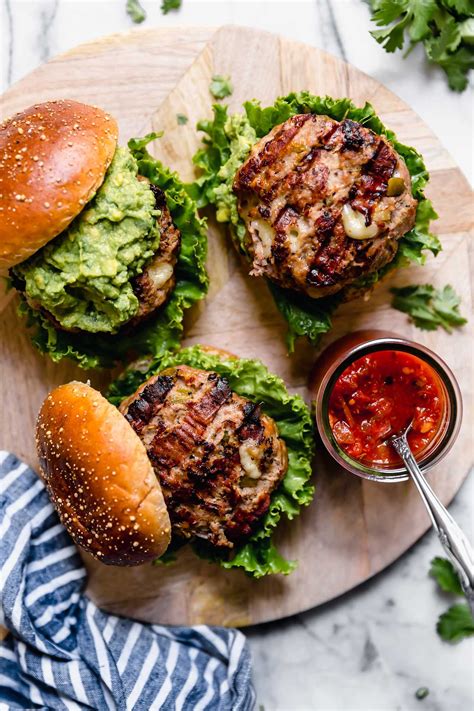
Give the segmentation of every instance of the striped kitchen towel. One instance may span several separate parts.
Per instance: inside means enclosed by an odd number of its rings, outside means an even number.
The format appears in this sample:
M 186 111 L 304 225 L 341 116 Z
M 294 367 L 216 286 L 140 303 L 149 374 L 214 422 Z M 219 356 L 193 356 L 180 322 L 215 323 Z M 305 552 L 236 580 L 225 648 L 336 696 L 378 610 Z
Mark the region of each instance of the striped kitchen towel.
M 250 657 L 244 636 L 237 630 L 202 626 L 190 627 L 171 627 L 143 624 L 106 613 L 97 608 L 83 591 L 87 576 L 81 559 L 53 509 L 43 484 L 33 471 L 11 454 L 0 451 L 0 624 L 9 631 L 0 644 L 0 711 L 8 709 L 56 709 L 135 710 L 174 709 L 247 711 L 254 707 L 254 696 L 250 679 Z

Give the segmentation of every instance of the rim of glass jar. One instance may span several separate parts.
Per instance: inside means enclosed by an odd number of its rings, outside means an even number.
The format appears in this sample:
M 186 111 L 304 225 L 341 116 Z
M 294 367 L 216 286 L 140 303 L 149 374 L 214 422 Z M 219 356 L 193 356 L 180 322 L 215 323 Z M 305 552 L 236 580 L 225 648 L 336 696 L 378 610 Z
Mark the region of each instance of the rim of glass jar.
M 316 409 L 315 413 L 317 426 L 322 441 L 328 452 L 343 468 L 360 477 L 378 482 L 391 483 L 406 481 L 409 477 L 404 466 L 393 468 L 383 468 L 369 467 L 348 456 L 339 446 L 334 437 L 329 423 L 328 410 L 329 397 L 337 379 L 351 363 L 369 353 L 384 350 L 395 350 L 411 353 L 432 367 L 438 376 L 445 390 L 448 413 L 445 431 L 434 448 L 420 464 L 421 470 L 426 471 L 436 465 L 449 451 L 453 445 L 459 432 L 462 416 L 462 399 L 460 389 L 453 372 L 440 357 L 424 345 L 399 337 L 379 337 L 354 346 L 345 354 L 337 359 L 324 375 L 316 394 Z

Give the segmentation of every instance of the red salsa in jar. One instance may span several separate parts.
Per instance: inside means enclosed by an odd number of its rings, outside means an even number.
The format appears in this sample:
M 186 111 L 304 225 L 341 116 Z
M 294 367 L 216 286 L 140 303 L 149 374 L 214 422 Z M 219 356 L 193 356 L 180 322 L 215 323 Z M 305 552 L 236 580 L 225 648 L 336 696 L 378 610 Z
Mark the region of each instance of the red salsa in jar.
M 405 428 L 413 418 L 413 423 L 408 435 L 408 441 L 415 457 L 419 459 L 437 436 L 443 421 L 445 400 L 440 379 L 432 367 L 418 357 L 404 351 L 384 350 L 370 353 L 356 360 L 346 368 L 336 381 L 329 399 L 329 422 L 334 436 L 341 449 L 350 457 L 366 465 L 397 466 L 401 463 L 399 456 L 387 440 L 392 435 Z

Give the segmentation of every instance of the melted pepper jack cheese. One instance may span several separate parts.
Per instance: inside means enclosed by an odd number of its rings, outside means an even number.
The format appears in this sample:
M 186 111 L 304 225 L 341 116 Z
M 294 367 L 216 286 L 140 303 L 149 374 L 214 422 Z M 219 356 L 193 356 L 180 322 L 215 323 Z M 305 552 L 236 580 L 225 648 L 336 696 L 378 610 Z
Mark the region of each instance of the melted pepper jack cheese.
M 15 268 L 14 272 L 25 284 L 24 291 L 28 300 L 49 312 L 65 329 L 114 333 L 138 312 L 139 302 L 132 288 L 131 279 L 142 271 L 144 265 L 158 249 L 160 236 L 155 217 L 160 214 L 156 209 L 155 198 L 146 181 L 138 180 L 138 163 L 127 148 L 118 148 L 101 186 L 92 200 L 65 231 L 28 260 Z
M 260 478 L 262 473 L 258 465 L 260 460 L 258 458 L 259 454 L 258 449 L 253 447 L 246 442 L 239 447 L 239 452 L 240 462 L 247 476 L 252 479 L 256 480 Z

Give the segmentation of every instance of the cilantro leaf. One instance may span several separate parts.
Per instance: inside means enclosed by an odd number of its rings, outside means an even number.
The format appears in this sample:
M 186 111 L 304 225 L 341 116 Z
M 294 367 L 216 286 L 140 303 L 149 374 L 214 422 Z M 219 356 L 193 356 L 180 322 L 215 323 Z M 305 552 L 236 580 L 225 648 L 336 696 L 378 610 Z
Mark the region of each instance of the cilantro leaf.
M 167 14 L 169 11 L 173 10 L 177 10 L 181 7 L 182 1 L 183 0 L 163 0 L 161 7 L 161 10 L 163 14 Z
M 444 613 L 439 617 L 436 629 L 440 637 L 444 640 L 453 643 L 458 642 L 464 638 L 474 635 L 474 620 L 467 603 L 459 603 L 452 606 Z
M 462 596 L 464 594 L 457 574 L 453 566 L 449 560 L 439 557 L 435 557 L 431 562 L 431 567 L 429 573 L 437 582 L 439 586 L 443 591 L 448 592 Z
M 454 54 L 450 55 L 448 59 L 439 62 L 447 77 L 449 86 L 452 90 L 461 92 L 468 86 L 468 72 L 474 68 L 474 53 L 472 49 L 462 45 Z
M 403 21 L 393 26 L 388 28 L 373 31 L 370 33 L 385 50 L 390 53 L 394 52 L 398 49 L 402 49 L 404 42 L 404 32 L 407 22 Z
M 445 62 L 450 58 L 448 53 L 457 49 L 461 39 L 459 26 L 451 16 L 441 30 L 439 35 L 428 40 L 425 44 L 426 51 L 429 58 L 436 63 Z
M 443 0 L 445 5 L 449 8 L 455 11 L 461 15 L 464 14 L 473 16 L 472 0 Z
M 437 7 L 436 0 L 410 0 L 409 4 L 411 12 L 411 24 L 409 28 L 409 36 L 413 43 L 421 40 L 431 33 L 429 22 L 430 24 Z
M 409 315 L 414 324 L 422 330 L 435 330 L 440 326 L 450 334 L 454 328 L 464 325 L 467 321 L 459 312 L 460 298 L 450 284 L 446 285 L 443 289 L 437 290 L 430 284 L 414 285 L 398 288 L 392 288 L 391 292 L 394 296 L 392 303 L 392 307 Z
M 126 11 L 129 16 L 133 22 L 138 24 L 142 22 L 146 19 L 146 13 L 144 9 L 140 4 L 139 0 L 127 0 L 126 7 Z
M 450 88 L 456 91 L 462 91 L 467 87 L 469 71 L 474 67 L 474 12 L 472 0 L 369 0 L 373 12 L 372 19 L 378 28 L 370 33 L 387 52 L 393 52 L 403 48 L 406 34 L 411 42 L 408 52 L 417 42 L 422 42 L 428 60 L 439 65 L 446 74 Z
M 233 91 L 233 86 L 229 76 L 215 75 L 212 78 L 209 88 L 210 93 L 217 99 L 222 99 L 226 97 L 231 95 Z
M 183 125 L 187 124 L 189 119 L 188 118 L 185 114 L 179 113 L 176 116 L 177 121 L 178 125 Z

